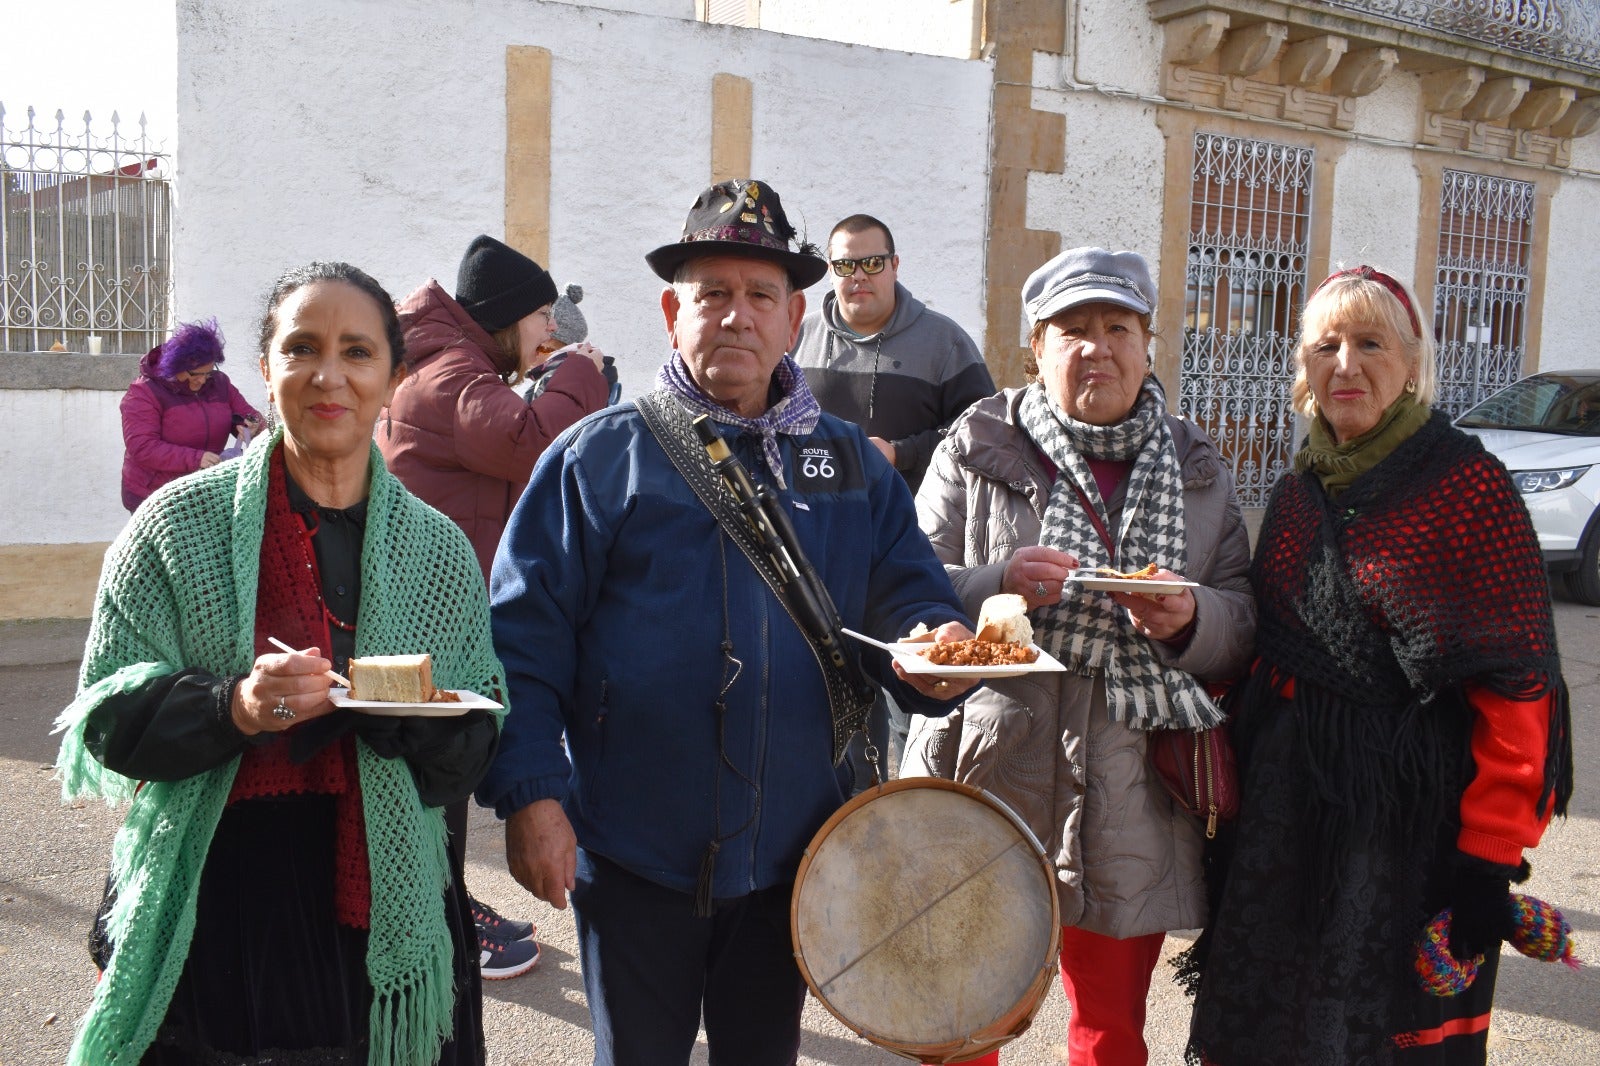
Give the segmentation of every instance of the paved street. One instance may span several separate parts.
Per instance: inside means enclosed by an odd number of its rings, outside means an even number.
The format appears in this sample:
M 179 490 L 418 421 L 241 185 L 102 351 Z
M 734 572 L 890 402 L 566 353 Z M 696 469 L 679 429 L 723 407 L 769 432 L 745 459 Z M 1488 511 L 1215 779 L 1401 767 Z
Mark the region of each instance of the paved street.
M 84 623 L 0 624 L 0 864 L 0 1066 L 45 1066 L 61 1062 L 91 991 L 94 973 L 83 943 L 99 894 L 119 813 L 95 803 L 62 806 L 49 770 L 57 747 L 48 733 L 52 718 L 71 698 Z M 492 1063 L 581 1064 L 590 1062 L 591 1046 L 570 914 L 531 901 L 504 871 L 502 838 L 491 814 L 476 810 L 469 850 L 469 881 L 475 893 L 511 916 L 532 917 L 539 925 L 545 955 L 536 970 L 521 978 L 486 985 L 485 1013 Z M 1527 890 L 1559 904 L 1577 928 L 1581 956 L 1600 961 L 1600 611 L 1558 600 L 1557 615 L 1575 719 L 1578 790 L 1570 820 L 1554 827 L 1533 857 L 1534 877 Z M 1600 968 L 1574 973 L 1563 967 L 1537 964 L 1509 952 L 1503 964 L 1490 1057 L 1497 1066 L 1591 1066 L 1600 1061 Z M 814 1001 L 808 1004 L 801 1063 L 834 1066 L 903 1062 L 855 1038 Z M 1161 967 L 1150 998 L 1152 1066 L 1177 1066 L 1189 1008 Z M 1064 998 L 1054 987 L 1033 1029 L 1005 1055 L 1011 1065 L 1064 1063 Z M 1168 953 L 1187 947 L 1187 939 L 1172 937 Z M 705 1062 L 703 1043 L 694 1061 Z

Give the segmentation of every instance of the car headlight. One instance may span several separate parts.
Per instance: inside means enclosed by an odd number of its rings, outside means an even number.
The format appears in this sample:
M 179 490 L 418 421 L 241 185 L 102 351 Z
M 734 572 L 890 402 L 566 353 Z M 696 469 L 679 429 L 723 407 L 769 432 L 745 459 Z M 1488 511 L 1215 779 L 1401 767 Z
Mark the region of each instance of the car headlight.
M 1531 494 L 1565 488 L 1576 482 L 1588 472 L 1589 466 L 1533 471 L 1524 471 L 1512 473 L 1512 479 L 1517 489 L 1524 494 Z

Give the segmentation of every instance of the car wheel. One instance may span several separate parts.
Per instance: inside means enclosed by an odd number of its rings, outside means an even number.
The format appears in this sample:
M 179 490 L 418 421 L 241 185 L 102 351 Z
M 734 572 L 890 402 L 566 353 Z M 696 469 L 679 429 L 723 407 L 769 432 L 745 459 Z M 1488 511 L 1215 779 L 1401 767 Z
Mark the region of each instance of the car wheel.
M 1577 569 L 1563 575 L 1568 593 L 1579 602 L 1592 606 L 1600 606 L 1600 514 L 1597 514 L 1589 523 Z

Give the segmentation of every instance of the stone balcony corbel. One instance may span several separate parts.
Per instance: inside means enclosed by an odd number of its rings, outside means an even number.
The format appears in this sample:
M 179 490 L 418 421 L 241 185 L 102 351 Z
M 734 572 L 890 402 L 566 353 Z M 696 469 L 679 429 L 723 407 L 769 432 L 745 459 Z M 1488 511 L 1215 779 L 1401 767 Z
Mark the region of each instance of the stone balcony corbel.
M 1302 86 L 1311 86 L 1322 82 L 1330 75 L 1348 50 L 1350 42 L 1347 38 L 1335 35 L 1321 35 L 1303 40 L 1289 46 L 1285 52 L 1280 64 L 1280 78 L 1284 83 Z
M 1288 35 L 1288 27 L 1282 23 L 1259 22 L 1227 33 L 1220 50 L 1219 69 L 1226 75 L 1248 77 L 1263 69 L 1274 60 Z
M 1548 87 L 1528 92 L 1516 109 L 1511 112 L 1507 120 L 1509 126 L 1516 129 L 1535 130 L 1551 126 L 1567 112 L 1576 98 L 1576 90 L 1569 87 Z
M 1472 99 L 1462 109 L 1462 119 L 1480 122 L 1492 122 L 1509 116 L 1517 107 L 1528 93 L 1531 85 L 1529 78 L 1513 76 L 1486 81 Z
M 1206 10 L 1168 21 L 1163 27 L 1166 58 L 1167 63 L 1189 66 L 1200 64 L 1216 51 L 1223 39 L 1231 20 L 1226 12 Z
M 1600 26 L 1584 19 L 1542 23 L 1532 36 L 1509 5 L 1466 4 L 1463 0 L 1433 0 L 1397 5 L 1391 0 L 1147 0 L 1148 9 L 1166 33 L 1161 92 L 1169 98 L 1245 116 L 1261 116 L 1335 130 L 1354 130 L 1358 105 L 1401 71 L 1420 82 L 1419 142 L 1493 158 L 1560 167 L 1570 166 L 1571 140 L 1600 129 Z M 1551 13 L 1586 11 L 1598 0 L 1547 0 Z M 1447 27 L 1428 15 L 1446 7 L 1460 10 Z
M 1465 66 L 1436 71 L 1425 75 L 1421 78 L 1422 100 L 1425 110 L 1435 113 L 1457 112 L 1475 97 L 1486 78 L 1486 73 L 1481 67 Z
M 1332 76 L 1329 87 L 1337 95 L 1354 98 L 1368 95 L 1381 87 L 1399 63 L 1399 55 L 1396 49 L 1387 47 L 1363 49 L 1346 55 L 1339 63 Z
M 1576 99 L 1561 117 L 1553 123 L 1549 131 L 1552 136 L 1559 138 L 1572 138 L 1583 137 L 1600 126 L 1600 96 Z

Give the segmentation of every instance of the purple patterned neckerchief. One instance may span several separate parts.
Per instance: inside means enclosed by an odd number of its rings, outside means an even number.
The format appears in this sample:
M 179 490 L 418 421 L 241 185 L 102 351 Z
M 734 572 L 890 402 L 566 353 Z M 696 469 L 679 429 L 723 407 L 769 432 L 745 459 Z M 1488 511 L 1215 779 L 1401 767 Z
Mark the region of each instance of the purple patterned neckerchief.
M 764 457 L 780 488 L 786 488 L 781 457 L 776 435 L 807 436 L 814 430 L 821 415 L 821 408 L 808 386 L 803 372 L 789 355 L 785 355 L 775 369 L 774 376 L 782 392 L 782 397 L 757 419 L 742 417 L 713 400 L 693 381 L 681 353 L 675 350 L 670 359 L 658 370 L 656 386 L 666 390 L 693 412 L 707 414 L 715 421 L 757 434 L 761 437 Z

